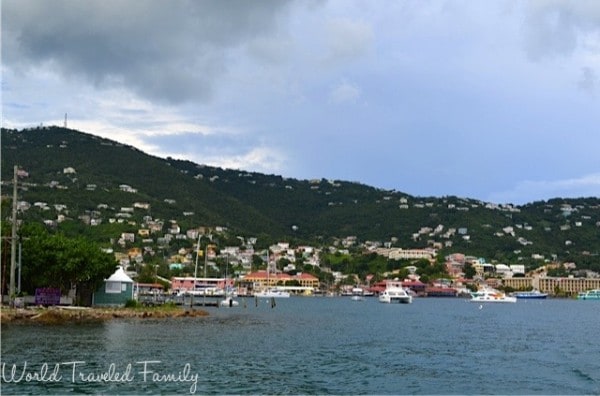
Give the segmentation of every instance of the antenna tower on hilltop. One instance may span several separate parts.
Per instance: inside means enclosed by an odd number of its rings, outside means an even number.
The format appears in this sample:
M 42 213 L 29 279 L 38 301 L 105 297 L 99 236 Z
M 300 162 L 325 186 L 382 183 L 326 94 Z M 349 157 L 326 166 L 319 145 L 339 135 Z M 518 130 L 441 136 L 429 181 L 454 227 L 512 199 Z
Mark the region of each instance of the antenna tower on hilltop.
M 67 113 L 65 113 L 64 122 L 64 128 L 67 128 Z

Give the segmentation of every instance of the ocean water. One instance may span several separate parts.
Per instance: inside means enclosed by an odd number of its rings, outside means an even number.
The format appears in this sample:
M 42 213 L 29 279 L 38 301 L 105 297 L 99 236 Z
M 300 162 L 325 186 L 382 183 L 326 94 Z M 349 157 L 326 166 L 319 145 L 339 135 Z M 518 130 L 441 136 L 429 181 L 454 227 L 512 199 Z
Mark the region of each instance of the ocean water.
M 100 324 L 43 326 L 2 324 L 1 342 L 2 362 L 1 394 L 381 394 L 600 394 L 600 302 L 567 300 L 521 300 L 514 304 L 490 304 L 481 306 L 459 298 L 416 298 L 413 304 L 380 304 L 374 297 L 358 303 L 348 297 L 294 297 L 277 300 L 273 309 L 269 302 L 249 299 L 236 308 L 209 308 L 210 317 L 197 318 L 116 320 Z

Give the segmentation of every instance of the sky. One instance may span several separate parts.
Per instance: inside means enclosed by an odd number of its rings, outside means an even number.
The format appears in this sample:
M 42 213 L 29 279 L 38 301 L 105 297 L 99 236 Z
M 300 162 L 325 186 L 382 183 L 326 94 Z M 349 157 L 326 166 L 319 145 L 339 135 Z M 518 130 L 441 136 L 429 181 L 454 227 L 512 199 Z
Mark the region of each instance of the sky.
M 357 182 L 387 190 L 394 190 L 417 196 L 456 196 L 498 203 L 522 204 L 559 197 L 600 197 L 600 0 L 477 1 L 443 0 L 299 0 L 231 1 L 141 0 L 1 0 L 2 127 L 21 128 L 42 125 L 63 125 L 67 114 L 67 127 L 135 146 L 150 155 L 190 160 L 196 163 L 303 179 L 331 179 Z

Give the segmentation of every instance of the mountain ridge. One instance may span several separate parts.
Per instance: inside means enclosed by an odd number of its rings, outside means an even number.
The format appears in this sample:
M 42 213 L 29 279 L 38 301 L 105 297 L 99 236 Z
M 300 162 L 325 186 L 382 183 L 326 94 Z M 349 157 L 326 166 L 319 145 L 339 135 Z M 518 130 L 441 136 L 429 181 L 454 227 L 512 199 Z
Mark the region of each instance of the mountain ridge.
M 46 127 L 20 130 L 2 129 L 2 182 L 4 186 L 11 183 L 13 165 L 19 164 L 29 175 L 24 181 L 28 189 L 20 191 L 20 201 L 47 201 L 51 205 L 63 203 L 68 206 L 71 216 L 94 212 L 102 202 L 116 209 L 130 206 L 135 202 L 148 202 L 151 209 L 145 215 L 178 222 L 182 227 L 225 226 L 242 235 L 256 235 L 272 240 L 324 241 L 351 236 L 364 240 L 386 241 L 405 248 L 432 246 L 449 251 L 459 251 L 501 260 L 530 259 L 534 254 L 565 259 L 594 258 L 600 251 L 600 199 L 592 197 L 573 199 L 558 198 L 521 205 L 500 205 L 473 199 L 450 196 L 440 197 L 417 197 L 393 190 L 386 190 L 354 182 L 321 179 L 302 180 L 239 170 L 224 169 L 171 158 L 160 158 L 145 153 L 136 148 L 87 133 L 58 127 Z M 57 215 L 51 208 L 47 213 L 33 213 L 26 216 L 40 220 Z M 137 190 L 134 194 L 119 190 L 122 184 Z M 64 188 L 48 187 L 53 181 Z M 72 168 L 75 173 L 65 173 L 66 168 Z

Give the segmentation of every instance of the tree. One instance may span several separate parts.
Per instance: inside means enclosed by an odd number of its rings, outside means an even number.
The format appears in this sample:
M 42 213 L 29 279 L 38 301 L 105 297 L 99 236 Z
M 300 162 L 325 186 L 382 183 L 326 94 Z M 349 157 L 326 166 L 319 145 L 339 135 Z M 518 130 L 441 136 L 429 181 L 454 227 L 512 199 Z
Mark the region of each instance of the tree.
M 471 263 L 465 263 L 464 268 L 464 270 L 465 278 L 470 279 L 471 279 L 476 275 L 476 271 L 474 267 L 473 267 Z
M 23 252 L 22 261 L 23 265 L 22 280 L 23 290 L 29 293 L 34 293 L 37 287 L 51 287 L 60 288 L 63 293 L 68 291 L 72 286 L 83 285 L 94 290 L 100 286 L 104 280 L 114 272 L 116 265 L 113 255 L 102 252 L 97 245 L 82 238 L 68 238 L 60 234 L 50 234 L 39 224 L 25 225 L 22 230 L 23 246 Z
M 156 281 L 156 277 L 158 269 L 158 265 L 146 263 L 146 264 L 142 266 L 141 270 L 139 273 L 138 277 L 138 281 L 141 283 L 155 283 Z

